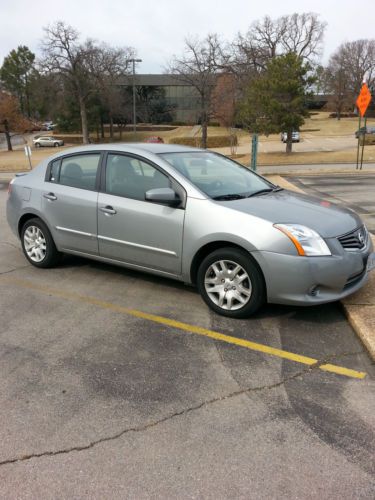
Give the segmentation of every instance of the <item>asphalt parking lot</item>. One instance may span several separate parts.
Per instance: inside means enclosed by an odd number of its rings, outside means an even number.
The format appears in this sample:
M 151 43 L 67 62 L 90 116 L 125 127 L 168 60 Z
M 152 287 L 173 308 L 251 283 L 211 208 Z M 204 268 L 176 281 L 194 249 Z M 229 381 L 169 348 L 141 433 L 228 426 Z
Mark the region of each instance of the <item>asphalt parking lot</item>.
M 28 265 L 5 221 L 6 186 L 0 186 L 0 498 L 373 498 L 375 483 L 374 453 L 375 449 L 375 368 L 346 320 L 338 303 L 309 309 L 267 305 L 251 320 L 232 320 L 210 313 L 194 289 L 171 281 L 69 256 L 57 269 L 39 270 Z
M 336 204 L 346 206 L 351 208 L 357 212 L 365 223 L 369 231 L 375 234 L 375 174 L 361 174 L 354 171 L 353 174 L 347 175 L 339 174 L 333 175 L 295 176 L 288 177 L 288 180 L 305 191 L 307 193 L 319 197 Z

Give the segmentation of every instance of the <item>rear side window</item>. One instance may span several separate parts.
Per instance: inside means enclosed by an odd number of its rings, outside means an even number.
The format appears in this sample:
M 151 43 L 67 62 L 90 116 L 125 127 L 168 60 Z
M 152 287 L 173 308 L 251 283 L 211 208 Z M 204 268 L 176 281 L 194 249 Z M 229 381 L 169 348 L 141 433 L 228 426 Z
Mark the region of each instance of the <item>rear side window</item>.
M 59 183 L 64 185 L 87 190 L 96 190 L 96 181 L 100 157 L 100 153 L 94 154 L 71 156 L 62 159 L 60 169 L 58 180 Z M 54 164 L 52 164 L 51 171 L 51 182 L 57 182 L 52 180 L 52 175 Z
M 50 182 L 57 183 L 59 182 L 59 174 L 60 160 L 55 160 L 51 165 L 49 179 Z

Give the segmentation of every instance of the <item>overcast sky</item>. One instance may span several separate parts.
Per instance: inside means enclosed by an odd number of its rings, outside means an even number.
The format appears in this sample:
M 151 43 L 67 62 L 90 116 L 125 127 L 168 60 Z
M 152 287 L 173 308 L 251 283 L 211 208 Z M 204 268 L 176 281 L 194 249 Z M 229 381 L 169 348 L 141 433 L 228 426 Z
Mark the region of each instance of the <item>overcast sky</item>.
M 179 54 L 183 48 L 184 38 L 188 35 L 205 36 L 209 31 L 221 34 L 224 39 L 231 40 L 239 31 L 244 32 L 253 21 L 268 15 L 274 18 L 282 15 L 312 11 L 318 13 L 327 24 L 323 61 L 327 60 L 330 55 L 340 43 L 361 38 L 375 38 L 375 0 L 316 0 L 312 1 L 296 0 L 134 0 L 61 0 L 57 1 L 23 0 L 0 0 L 0 65 L 8 52 L 22 43 L 38 54 L 40 40 L 43 36 L 43 27 L 57 20 L 62 20 L 72 25 L 82 33 L 83 38 L 90 37 L 118 46 L 122 45 L 135 47 L 138 55 L 143 61 L 136 70 L 141 73 L 160 73 L 173 54 Z

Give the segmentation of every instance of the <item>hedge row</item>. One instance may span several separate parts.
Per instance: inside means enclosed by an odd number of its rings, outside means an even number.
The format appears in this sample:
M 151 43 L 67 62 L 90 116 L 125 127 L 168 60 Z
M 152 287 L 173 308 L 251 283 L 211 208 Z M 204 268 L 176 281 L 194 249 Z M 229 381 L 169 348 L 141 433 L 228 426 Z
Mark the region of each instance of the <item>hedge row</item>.
M 366 134 L 365 136 L 365 145 L 375 145 L 375 134 Z M 359 141 L 362 146 L 363 144 L 364 137 L 362 136 L 361 136 Z
M 76 134 L 53 134 L 53 137 L 57 138 L 55 139 L 63 140 L 65 144 L 82 144 L 83 139 L 82 135 Z
M 212 148 L 229 147 L 232 145 L 238 145 L 238 140 L 236 135 L 218 135 L 216 136 L 212 136 L 208 137 L 207 144 L 207 148 Z M 196 147 L 201 147 L 201 137 L 175 137 L 169 139 L 169 144 L 175 144 L 184 145 Z

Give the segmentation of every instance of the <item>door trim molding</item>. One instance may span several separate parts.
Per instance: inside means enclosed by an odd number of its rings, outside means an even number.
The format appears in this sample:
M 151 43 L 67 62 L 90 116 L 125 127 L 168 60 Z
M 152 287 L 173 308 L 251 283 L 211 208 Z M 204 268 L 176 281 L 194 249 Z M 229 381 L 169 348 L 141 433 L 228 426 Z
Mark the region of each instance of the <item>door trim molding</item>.
M 164 254 L 174 256 L 172 257 L 177 257 L 177 253 L 173 251 L 163 249 L 135 243 L 130 242 L 123 240 L 116 239 L 99 235 L 98 234 L 98 239 L 123 245 L 142 249 Z
M 96 239 L 96 235 L 93 235 L 95 234 L 80 231 L 67 228 L 59 226 L 56 226 L 56 229 L 63 232 L 66 232 L 74 234 L 88 237 Z

